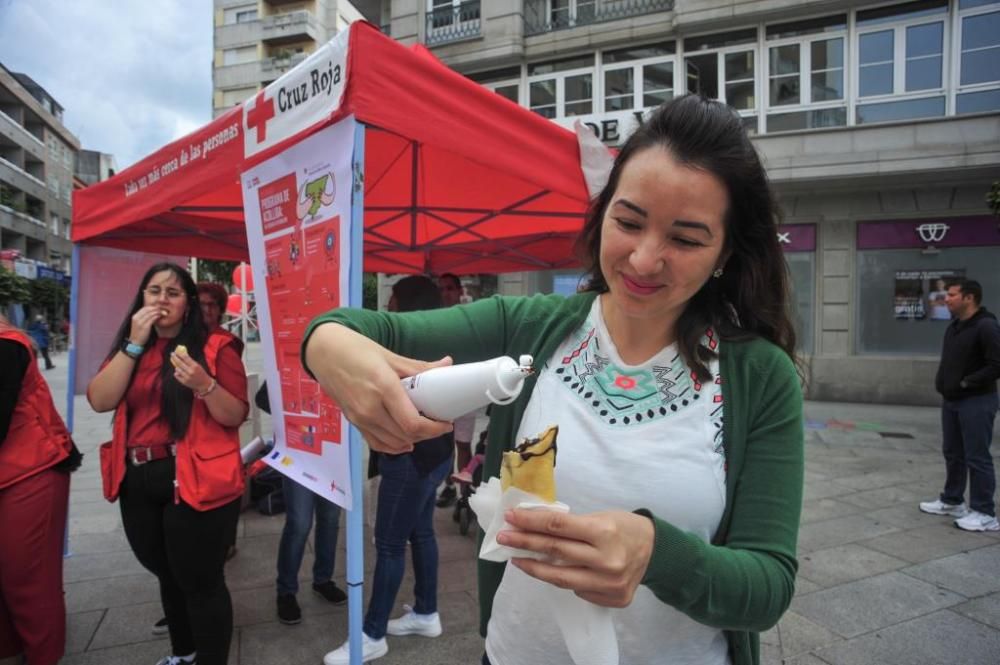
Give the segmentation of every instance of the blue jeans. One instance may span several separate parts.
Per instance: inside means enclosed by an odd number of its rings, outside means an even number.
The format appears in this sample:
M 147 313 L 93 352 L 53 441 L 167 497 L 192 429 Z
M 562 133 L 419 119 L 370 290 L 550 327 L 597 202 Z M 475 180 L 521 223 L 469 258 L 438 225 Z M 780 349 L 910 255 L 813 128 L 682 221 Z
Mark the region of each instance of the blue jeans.
M 968 478 L 971 509 L 987 515 L 995 515 L 994 495 L 996 486 L 993 462 L 990 452 L 994 421 L 998 408 L 998 393 L 991 393 L 952 401 L 945 401 L 942 408 L 943 451 L 946 467 L 946 480 L 944 490 L 940 496 L 941 501 L 951 504 L 963 503 Z
M 298 590 L 298 575 L 315 512 L 316 531 L 314 542 L 315 557 L 313 568 L 313 584 L 319 584 L 329 581 L 333 575 L 339 529 L 340 507 L 285 476 L 283 480 L 283 491 L 286 507 L 286 519 L 279 546 L 277 565 L 277 591 L 279 595 L 296 594 Z
M 372 582 L 372 591 L 363 627 L 364 632 L 375 640 L 385 636 L 389 617 L 404 575 L 406 542 L 410 541 L 415 580 L 414 591 L 415 600 L 414 611 L 419 614 L 431 614 L 437 611 L 437 596 L 438 551 L 433 528 L 436 488 L 453 467 L 451 457 L 425 476 L 421 477 L 410 455 L 390 456 L 384 455 L 379 458 L 380 483 L 375 528 L 375 540 L 377 559 Z

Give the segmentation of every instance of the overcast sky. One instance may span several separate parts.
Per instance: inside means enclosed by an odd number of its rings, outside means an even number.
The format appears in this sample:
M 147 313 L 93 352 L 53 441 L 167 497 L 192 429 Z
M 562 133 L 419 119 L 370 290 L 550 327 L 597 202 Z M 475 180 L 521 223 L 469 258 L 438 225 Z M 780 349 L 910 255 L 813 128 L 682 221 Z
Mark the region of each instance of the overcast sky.
M 114 154 L 121 170 L 162 146 L 211 120 L 212 0 L 0 0 L 0 61 L 8 70 L 28 74 L 64 107 L 64 125 L 79 138 L 82 148 Z

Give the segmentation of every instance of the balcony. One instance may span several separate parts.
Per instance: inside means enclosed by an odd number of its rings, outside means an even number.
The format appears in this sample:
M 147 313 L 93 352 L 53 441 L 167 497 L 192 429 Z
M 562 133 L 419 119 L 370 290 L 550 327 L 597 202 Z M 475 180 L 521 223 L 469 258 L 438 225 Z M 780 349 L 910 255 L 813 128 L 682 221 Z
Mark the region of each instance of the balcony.
M 277 45 L 298 42 L 308 38 L 317 42 L 320 38 L 320 29 L 318 21 L 312 12 L 307 10 L 302 10 L 293 12 L 265 17 L 262 21 L 262 40 L 271 45 Z
M 425 42 L 428 46 L 441 44 L 479 37 L 481 33 L 481 23 L 480 0 L 474 0 L 448 7 L 438 8 L 426 14 L 426 31 Z
M 535 35 L 557 30 L 639 16 L 656 12 L 674 10 L 675 0 L 571 0 L 560 7 L 551 7 L 551 0 L 524 0 L 524 36 Z
M 5 230 L 38 240 L 45 241 L 47 237 L 47 229 L 43 221 L 7 206 L 0 205 L 0 226 Z
M 295 53 L 265 58 L 261 60 L 261 70 L 266 80 L 272 79 L 276 78 L 288 70 L 295 67 L 309 57 L 310 53 Z
M 34 156 L 41 159 L 45 159 L 46 151 L 45 144 L 32 133 L 9 116 L 0 111 L 0 133 L 10 137 L 14 142 Z
M 45 183 L 41 180 L 33 176 L 18 166 L 0 157 L 0 181 L 8 184 L 36 198 L 44 200 L 51 196 Z

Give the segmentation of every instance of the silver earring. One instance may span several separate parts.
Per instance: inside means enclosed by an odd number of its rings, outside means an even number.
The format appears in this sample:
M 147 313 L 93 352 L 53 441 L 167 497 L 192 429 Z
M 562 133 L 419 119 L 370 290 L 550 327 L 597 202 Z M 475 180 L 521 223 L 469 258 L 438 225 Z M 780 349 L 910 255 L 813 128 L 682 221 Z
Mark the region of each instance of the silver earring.
M 720 278 L 723 274 L 723 269 L 721 268 L 717 268 L 714 272 L 713 270 L 712 276 L 715 278 Z

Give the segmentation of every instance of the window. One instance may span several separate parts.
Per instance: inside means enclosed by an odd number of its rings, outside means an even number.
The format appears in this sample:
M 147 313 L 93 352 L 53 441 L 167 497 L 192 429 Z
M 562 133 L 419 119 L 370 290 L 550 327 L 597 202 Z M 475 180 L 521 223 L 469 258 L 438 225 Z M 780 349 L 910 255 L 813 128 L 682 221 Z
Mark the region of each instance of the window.
M 546 118 L 569 117 L 593 113 L 594 59 L 592 55 L 528 65 L 528 98 L 529 108 Z
M 961 0 L 959 4 L 958 65 L 958 93 L 956 97 L 956 110 L 958 114 L 994 111 L 1000 110 L 1000 0 Z
M 755 64 L 755 46 L 757 39 L 757 29 L 749 29 L 684 39 L 684 51 L 691 54 L 684 58 L 687 91 L 718 99 L 741 112 L 750 131 L 755 131 L 756 125 Z
M 946 44 L 946 24 L 948 4 L 946 0 L 922 0 L 915 2 L 857 12 L 857 94 L 862 103 L 857 106 L 857 122 L 862 123 L 936 116 L 945 114 L 944 75 Z M 877 98 L 899 95 L 908 99 L 869 102 L 869 98 Z
M 253 21 L 258 19 L 258 14 L 256 4 L 248 4 L 230 8 L 224 10 L 224 17 L 223 24 L 228 25 Z
M 597 0 L 549 0 L 549 20 L 553 28 L 567 27 L 579 24 L 594 22 Z
M 51 214 L 50 223 L 50 229 L 52 234 L 56 235 L 60 235 L 60 218 L 55 214 Z
M 673 97 L 674 89 L 674 55 L 676 48 L 674 41 L 659 44 L 609 51 L 602 53 L 603 69 L 604 97 L 603 110 L 607 112 L 649 108 L 657 106 Z
M 257 60 L 257 46 L 246 46 L 232 49 L 225 49 L 223 52 L 223 65 L 226 66 L 242 64 L 255 61 Z
M 505 68 L 469 74 L 468 78 L 478 83 L 504 97 L 516 103 L 520 103 L 520 91 L 521 69 L 519 65 Z
M 767 131 L 781 131 L 845 125 L 847 120 L 845 86 L 845 52 L 847 21 L 846 14 L 797 22 L 767 26 L 767 104 L 769 111 L 767 118 Z

